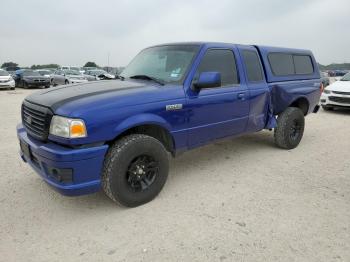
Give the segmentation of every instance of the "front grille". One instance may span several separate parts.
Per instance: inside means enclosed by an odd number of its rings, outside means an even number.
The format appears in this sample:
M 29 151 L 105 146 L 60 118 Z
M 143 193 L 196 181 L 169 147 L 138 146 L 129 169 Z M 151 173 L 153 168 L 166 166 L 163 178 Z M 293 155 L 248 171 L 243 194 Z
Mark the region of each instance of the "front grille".
M 337 97 L 331 96 L 330 95 L 329 100 L 337 103 L 341 103 L 350 104 L 350 97 Z
M 51 111 L 48 108 L 40 106 L 24 101 L 22 105 L 22 122 L 28 134 L 29 135 L 35 138 L 43 141 L 47 140 L 49 133 L 49 128 L 52 115 Z
M 336 91 L 331 91 L 335 94 L 346 95 L 350 95 L 350 92 L 346 92 Z

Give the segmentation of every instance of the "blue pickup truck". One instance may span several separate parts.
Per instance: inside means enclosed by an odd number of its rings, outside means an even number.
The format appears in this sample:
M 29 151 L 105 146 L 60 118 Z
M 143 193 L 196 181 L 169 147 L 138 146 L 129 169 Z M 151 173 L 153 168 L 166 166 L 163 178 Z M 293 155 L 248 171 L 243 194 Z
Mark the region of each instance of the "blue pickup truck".
M 180 43 L 159 45 L 147 48 L 140 52 L 115 81 L 102 81 L 56 87 L 36 92 L 25 98 L 21 109 L 22 123 L 17 126 L 21 157 L 53 188 L 66 195 L 79 195 L 95 192 L 101 189 L 114 201 L 126 206 L 134 207 L 152 200 L 161 190 L 167 180 L 169 156 L 210 143 L 218 139 L 256 132 L 265 129 L 274 129 L 274 139 L 279 148 L 294 149 L 302 139 L 305 123 L 303 117 L 312 112 L 316 113 L 322 89 L 318 66 L 311 52 L 305 50 L 234 44 L 201 42 L 197 43 Z

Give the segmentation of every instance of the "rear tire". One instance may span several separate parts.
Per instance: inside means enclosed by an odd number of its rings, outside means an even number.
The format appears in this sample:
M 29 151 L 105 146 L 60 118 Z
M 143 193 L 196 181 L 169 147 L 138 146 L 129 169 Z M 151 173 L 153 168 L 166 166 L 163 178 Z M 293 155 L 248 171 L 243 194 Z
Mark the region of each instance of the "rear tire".
M 69 83 L 69 81 L 67 80 L 65 80 L 65 85 L 68 85 Z
M 133 134 L 122 138 L 114 143 L 110 148 L 105 158 L 102 179 L 102 187 L 107 196 L 115 202 L 128 207 L 135 207 L 146 203 L 154 199 L 162 189 L 167 179 L 169 167 L 168 153 L 162 143 L 153 137 L 141 134 Z
M 298 146 L 303 136 L 304 129 L 305 125 L 305 120 L 303 112 L 299 108 L 293 107 L 288 107 L 285 111 L 280 114 L 277 119 L 277 126 L 274 131 L 274 139 L 277 146 L 284 149 L 292 149 Z

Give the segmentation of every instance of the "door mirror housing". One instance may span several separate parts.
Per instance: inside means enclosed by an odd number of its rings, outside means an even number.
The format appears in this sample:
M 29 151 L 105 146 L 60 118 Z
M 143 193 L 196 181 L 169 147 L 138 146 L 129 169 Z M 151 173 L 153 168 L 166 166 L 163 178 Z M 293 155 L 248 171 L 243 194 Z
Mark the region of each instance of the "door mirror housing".
M 218 72 L 201 72 L 198 79 L 193 83 L 193 87 L 198 90 L 199 89 L 205 88 L 209 88 L 220 87 L 221 85 L 221 74 Z

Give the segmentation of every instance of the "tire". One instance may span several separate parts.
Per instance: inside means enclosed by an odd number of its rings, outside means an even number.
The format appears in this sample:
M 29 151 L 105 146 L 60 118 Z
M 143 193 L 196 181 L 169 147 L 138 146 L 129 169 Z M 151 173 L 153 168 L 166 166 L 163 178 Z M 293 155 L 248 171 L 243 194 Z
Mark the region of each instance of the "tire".
M 11 87 L 10 90 L 15 90 L 15 87 Z
M 277 146 L 284 149 L 292 149 L 298 146 L 303 136 L 305 124 L 305 120 L 303 112 L 299 108 L 293 107 L 288 107 L 285 111 L 280 114 L 277 119 L 277 126 L 274 131 L 274 139 Z
M 68 85 L 69 83 L 69 81 L 67 80 L 65 80 L 65 85 Z
M 28 89 L 29 88 L 27 83 L 24 81 L 22 81 L 22 86 L 24 89 Z
M 331 111 L 335 108 L 328 106 L 322 106 L 322 109 L 326 111 Z
M 102 179 L 102 187 L 107 196 L 115 202 L 128 207 L 135 207 L 146 203 L 154 199 L 162 189 L 168 177 L 169 165 L 168 153 L 161 142 L 154 138 L 143 134 L 133 134 L 122 138 L 114 143 L 110 148 L 105 158 Z
M 49 86 L 51 85 L 49 85 L 45 86 L 46 89 L 51 87 Z

